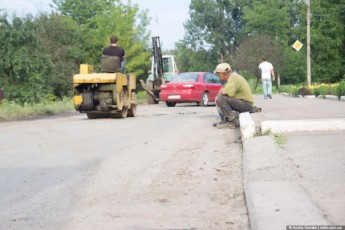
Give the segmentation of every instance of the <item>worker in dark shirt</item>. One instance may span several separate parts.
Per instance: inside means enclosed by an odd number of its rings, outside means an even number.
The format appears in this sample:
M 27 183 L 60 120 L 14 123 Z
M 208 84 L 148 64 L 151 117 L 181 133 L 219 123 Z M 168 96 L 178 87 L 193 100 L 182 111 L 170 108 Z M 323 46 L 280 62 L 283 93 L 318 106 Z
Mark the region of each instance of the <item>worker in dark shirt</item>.
M 111 36 L 110 41 L 111 45 L 105 48 L 104 49 L 102 55 L 102 72 L 125 72 L 125 52 L 123 48 L 117 46 L 118 38 L 115 36 Z

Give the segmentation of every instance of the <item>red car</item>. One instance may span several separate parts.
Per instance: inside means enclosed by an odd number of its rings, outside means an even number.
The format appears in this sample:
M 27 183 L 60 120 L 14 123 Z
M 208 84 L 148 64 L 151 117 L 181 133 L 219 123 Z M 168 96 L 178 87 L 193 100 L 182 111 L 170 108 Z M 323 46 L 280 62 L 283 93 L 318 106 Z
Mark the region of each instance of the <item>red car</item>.
M 222 86 L 220 79 L 215 74 L 208 72 L 187 72 L 179 74 L 168 83 L 161 85 L 160 97 L 161 101 L 165 101 L 168 107 L 175 107 L 176 103 L 191 102 L 196 102 L 200 106 L 207 106 L 211 102 L 215 102 L 215 98 L 219 91 Z

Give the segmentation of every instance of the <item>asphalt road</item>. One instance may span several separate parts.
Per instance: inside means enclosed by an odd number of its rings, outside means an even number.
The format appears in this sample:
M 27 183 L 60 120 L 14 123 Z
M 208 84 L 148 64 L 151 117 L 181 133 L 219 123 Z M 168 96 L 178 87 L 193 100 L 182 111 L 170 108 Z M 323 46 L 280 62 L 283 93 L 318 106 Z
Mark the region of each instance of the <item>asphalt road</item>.
M 248 218 L 244 200 L 242 180 L 242 152 L 241 145 L 234 142 L 235 135 L 233 130 L 220 130 L 212 127 L 212 123 L 217 119 L 216 107 L 210 106 L 205 108 L 192 105 L 179 105 L 173 108 L 168 108 L 163 104 L 149 106 L 145 105 L 138 106 L 137 117 L 122 119 L 104 119 L 88 120 L 84 114 L 27 121 L 0 123 L 0 229 L 248 229 Z

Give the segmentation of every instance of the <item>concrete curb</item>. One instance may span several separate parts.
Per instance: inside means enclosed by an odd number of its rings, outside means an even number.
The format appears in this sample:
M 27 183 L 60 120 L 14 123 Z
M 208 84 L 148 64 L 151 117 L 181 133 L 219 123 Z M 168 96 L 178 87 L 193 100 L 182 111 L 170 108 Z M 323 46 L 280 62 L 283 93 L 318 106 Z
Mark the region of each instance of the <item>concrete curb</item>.
M 323 96 L 327 99 L 334 100 L 339 100 L 339 97 L 335 95 L 325 95 Z
M 313 98 L 323 99 L 336 100 L 345 101 L 345 96 L 340 96 L 340 99 L 338 96 L 334 95 L 317 95 L 319 96 L 311 95 L 305 95 L 304 97 L 301 95 L 297 96 L 300 98 L 314 99 Z M 278 94 L 280 94 L 280 95 L 293 97 L 294 96 L 288 93 L 283 92 Z
M 268 132 L 275 133 L 293 132 L 310 131 L 338 131 L 345 130 L 345 119 L 341 118 L 336 118 L 332 119 L 321 119 L 299 120 L 286 120 L 264 121 L 261 122 L 261 133 L 264 134 Z
M 242 141 L 248 138 L 254 137 L 255 136 L 256 130 L 255 124 L 252 118 L 249 113 L 250 112 L 246 112 L 244 113 L 240 113 L 239 119 L 240 123 L 240 127 L 241 133 Z

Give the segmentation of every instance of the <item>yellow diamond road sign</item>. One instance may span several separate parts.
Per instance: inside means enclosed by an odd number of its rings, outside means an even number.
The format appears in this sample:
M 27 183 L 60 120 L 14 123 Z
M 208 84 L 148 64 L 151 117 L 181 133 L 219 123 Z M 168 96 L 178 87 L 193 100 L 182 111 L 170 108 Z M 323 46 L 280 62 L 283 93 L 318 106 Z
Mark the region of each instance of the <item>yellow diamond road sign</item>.
M 300 41 L 296 40 L 292 47 L 297 51 L 299 51 L 302 47 L 303 45 Z

